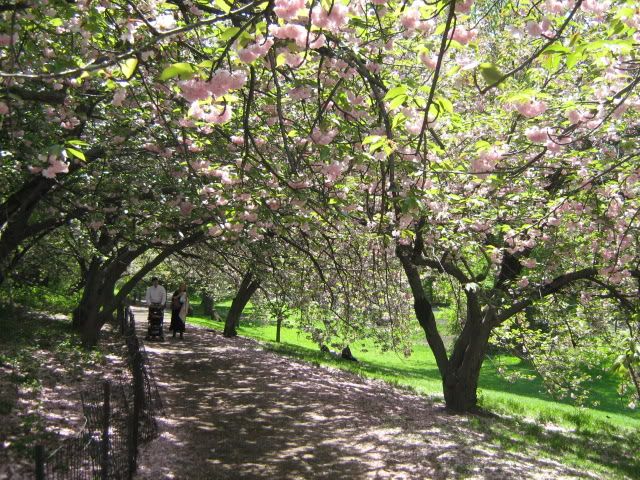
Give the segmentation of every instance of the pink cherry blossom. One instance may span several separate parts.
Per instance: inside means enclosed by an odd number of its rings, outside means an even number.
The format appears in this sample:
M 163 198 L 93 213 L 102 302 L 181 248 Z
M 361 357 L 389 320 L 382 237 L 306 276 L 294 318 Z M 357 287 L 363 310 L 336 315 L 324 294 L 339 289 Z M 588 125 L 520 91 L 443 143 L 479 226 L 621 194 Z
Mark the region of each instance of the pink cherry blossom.
M 195 79 L 179 82 L 183 97 L 189 102 L 193 102 L 197 100 L 204 100 L 211 96 L 216 97 L 223 96 L 231 90 L 240 89 L 246 82 L 246 72 L 240 71 L 230 72 L 226 70 L 218 70 L 212 77 L 210 81 L 206 81 Z
M 542 7 L 544 11 L 554 14 L 558 15 L 564 13 L 569 7 L 569 2 L 566 0 L 547 0 Z
M 540 36 L 542 35 L 543 29 L 540 23 L 533 21 L 528 21 L 526 25 L 526 32 L 530 35 L 535 37 Z
M 584 0 L 582 4 L 581 3 L 581 8 L 584 12 L 591 13 L 595 14 L 599 16 L 603 14 L 608 11 L 611 7 L 611 2 L 607 0 Z
M 269 26 L 269 33 L 276 38 L 287 40 L 293 40 L 301 48 L 306 48 L 307 38 L 309 33 L 306 28 L 300 25 L 292 24 L 287 24 L 280 26 L 273 24 Z
M 549 139 L 548 132 L 546 128 L 532 127 L 525 130 L 525 134 L 528 139 L 532 142 L 537 143 L 545 143 Z
M 526 288 L 529 284 L 530 283 L 528 278 L 524 277 L 517 282 L 518 287 L 522 288 Z
M 319 34 L 316 38 L 309 43 L 309 48 L 312 49 L 318 49 L 323 47 L 326 43 L 326 38 L 324 34 Z
M 267 198 L 266 203 L 269 209 L 273 211 L 276 211 L 281 208 L 281 203 L 279 200 L 275 199 L 268 199 Z
M 347 166 L 343 162 L 335 161 L 330 164 L 323 167 L 322 170 L 327 179 L 327 182 L 334 183 L 341 175 Z
M 452 36 L 449 37 L 465 46 L 467 44 L 477 36 L 477 32 L 474 30 L 468 30 L 463 26 L 458 25 L 455 29 L 451 35 Z
M 522 115 L 528 118 L 532 118 L 538 116 L 542 114 L 546 111 L 548 107 L 546 103 L 542 101 L 531 100 L 528 102 L 517 103 L 515 106 L 516 110 Z
M 178 121 L 179 126 L 183 127 L 184 128 L 190 128 L 195 127 L 195 122 L 191 119 L 187 118 L 183 118 Z
M 337 32 L 348 22 L 347 17 L 348 10 L 346 6 L 336 2 L 333 5 L 330 12 L 327 11 L 319 5 L 313 8 L 311 15 L 312 24 L 318 27 L 326 29 L 333 32 Z
M 436 23 L 432 20 L 429 20 L 425 21 L 421 21 L 417 27 L 417 29 L 426 35 L 429 35 L 434 32 L 436 28 Z
M 9 113 L 9 108 L 7 104 L 5 102 L 1 101 L 0 102 L 0 115 L 5 115 Z
M 521 264 L 527 268 L 533 268 L 537 265 L 537 261 L 536 260 L 532 258 L 527 258 L 529 259 L 522 259 L 520 262 Z
M 330 144 L 338 133 L 336 129 L 331 129 L 327 131 L 322 131 L 319 127 L 314 127 L 314 128 L 310 136 L 312 142 L 318 145 L 326 145 Z
M 308 188 L 310 186 L 310 182 L 307 180 L 301 180 L 293 181 L 291 180 L 286 183 L 293 189 L 297 189 L 296 190 Z
M 302 55 L 295 53 L 287 52 L 284 54 L 285 58 L 285 62 L 289 67 L 293 68 L 297 68 L 301 66 L 304 61 L 304 57 Z
M 501 150 L 494 146 L 481 152 L 478 157 L 474 158 L 471 163 L 471 172 L 479 174 L 486 174 L 495 170 L 497 162 L 504 156 Z
M 142 22 L 138 20 L 134 19 L 129 19 L 125 24 L 122 33 L 120 37 L 122 41 L 127 42 L 133 45 L 135 42 L 135 35 Z
M 314 96 L 314 90 L 309 86 L 300 86 L 302 87 L 297 87 L 290 90 L 289 89 L 288 96 L 295 100 L 303 100 L 311 98 Z
M 469 13 L 474 0 L 463 0 L 458 2 L 457 2 L 455 6 L 455 11 L 458 13 Z
M 415 30 L 418 26 L 420 22 L 420 13 L 416 8 L 411 8 L 406 10 L 402 16 L 401 15 L 400 21 L 404 28 L 410 31 Z
M 582 112 L 578 110 L 572 109 L 568 111 L 567 111 L 566 115 L 570 122 L 574 125 L 582 122 L 586 120 L 586 118 L 583 112 Z
M 414 218 L 412 215 L 408 214 L 402 214 L 398 219 L 398 228 L 402 230 L 406 229 L 409 225 L 413 222 Z
M 250 45 L 245 48 L 238 51 L 238 55 L 241 61 L 245 63 L 251 63 L 257 59 L 266 55 L 271 47 L 272 47 L 274 42 L 273 38 L 269 38 L 265 40 L 260 36 L 256 38 L 256 42 Z
M 437 63 L 438 57 L 437 55 L 429 54 L 429 52 L 422 52 L 419 57 L 422 63 L 428 68 L 432 70 L 435 70 Z
M 221 235 L 223 233 L 223 229 L 219 226 L 218 225 L 214 225 L 208 229 L 208 235 L 212 237 L 216 237 Z
M 194 206 L 191 202 L 187 201 L 182 201 L 179 206 L 181 215 L 186 216 L 187 216 L 191 213 L 194 208 Z
M 221 105 L 217 104 L 209 105 L 202 105 L 197 101 L 193 102 L 188 114 L 197 119 L 210 123 L 219 124 L 223 124 L 229 121 L 232 115 L 232 109 L 230 105 Z
M 405 127 L 410 134 L 415 135 L 420 134 L 423 128 L 424 122 L 424 113 L 411 108 L 405 108 L 401 111 L 407 118 L 405 125 Z M 433 113 L 428 116 L 427 121 L 427 126 L 433 126 L 435 123 L 435 116 Z
M 47 178 L 55 178 L 57 174 L 64 173 L 68 173 L 69 169 L 69 163 L 63 161 L 54 156 L 49 156 L 49 167 L 42 170 L 42 175 Z
M 276 0 L 275 3 L 274 13 L 280 18 L 287 20 L 291 20 L 297 17 L 299 10 L 305 8 L 305 0 Z

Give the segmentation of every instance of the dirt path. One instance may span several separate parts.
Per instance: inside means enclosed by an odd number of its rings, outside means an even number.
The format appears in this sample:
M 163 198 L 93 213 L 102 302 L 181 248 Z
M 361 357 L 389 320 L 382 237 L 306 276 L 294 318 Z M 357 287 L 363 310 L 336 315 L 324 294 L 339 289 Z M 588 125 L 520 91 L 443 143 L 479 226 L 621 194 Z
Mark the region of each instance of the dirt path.
M 145 447 L 140 459 L 139 479 L 350 479 L 551 478 L 582 478 L 581 474 L 553 462 L 499 451 L 499 447 L 482 445 L 483 435 L 470 429 L 465 418 L 449 415 L 426 399 L 378 382 L 364 380 L 352 374 L 303 363 L 265 351 L 255 341 L 239 338 L 229 340 L 217 333 L 189 326 L 184 340 L 170 338 L 164 343 L 146 343 L 166 409 L 166 416 L 159 419 L 162 435 Z M 146 314 L 140 309 L 136 313 L 140 333 L 144 334 Z

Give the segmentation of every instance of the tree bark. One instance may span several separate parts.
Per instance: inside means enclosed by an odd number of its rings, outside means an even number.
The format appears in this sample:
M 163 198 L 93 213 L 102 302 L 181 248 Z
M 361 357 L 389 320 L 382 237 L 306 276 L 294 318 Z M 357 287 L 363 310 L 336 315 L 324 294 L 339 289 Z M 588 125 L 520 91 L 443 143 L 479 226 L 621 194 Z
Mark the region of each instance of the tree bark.
M 101 262 L 96 256 L 92 260 L 87 275 L 82 297 L 78 306 L 74 311 L 72 325 L 79 331 L 83 345 L 90 348 L 97 344 L 99 331 L 106 322 L 113 318 L 113 313 L 121 297 L 114 295 L 116 282 L 126 270 L 133 260 L 150 248 L 149 246 L 141 246 L 133 250 L 126 250 L 107 262 Z
M 457 339 L 449 359 L 444 343 L 439 333 L 431 304 L 424 289 L 418 269 L 413 261 L 412 249 L 399 247 L 397 251 L 413 293 L 416 318 L 423 329 L 428 343 L 434 354 L 442 380 L 445 403 L 448 409 L 457 412 L 474 411 L 477 407 L 477 390 L 480 371 L 488 345 L 489 336 L 495 319 L 495 312 L 491 307 L 481 311 L 477 295 L 472 291 L 466 291 L 467 299 L 467 318 L 462 331 Z
M 213 298 L 207 291 L 202 291 L 201 294 L 203 314 L 208 317 L 212 318 L 214 317 L 213 310 Z
M 398 247 L 397 251 L 397 255 L 401 262 L 412 291 L 414 299 L 414 310 L 418 321 L 424 331 L 428 343 L 434 355 L 441 377 L 445 377 L 448 367 L 448 360 L 445 345 L 437 329 L 437 326 L 432 306 L 428 299 L 423 287 L 418 269 L 414 264 L 412 260 L 412 252 L 410 248 L 404 248 Z
M 276 328 L 277 326 L 276 333 L 276 342 L 280 344 L 281 338 L 281 325 L 282 327 L 283 314 L 279 311 L 276 317 L 277 321 Z
M 467 320 L 464 328 L 454 347 L 445 376 L 443 378 L 443 392 L 447 408 L 457 412 L 469 412 L 477 409 L 477 391 L 480 372 L 488 347 L 491 330 L 491 324 L 490 320 L 494 314 L 492 308 L 487 308 L 484 315 L 467 315 Z
M 254 277 L 253 272 L 248 271 L 243 278 L 235 298 L 233 299 L 232 304 L 225 321 L 224 336 L 229 337 L 237 336 L 237 330 L 236 330 L 241 315 L 247 303 L 260 285 L 260 281 Z

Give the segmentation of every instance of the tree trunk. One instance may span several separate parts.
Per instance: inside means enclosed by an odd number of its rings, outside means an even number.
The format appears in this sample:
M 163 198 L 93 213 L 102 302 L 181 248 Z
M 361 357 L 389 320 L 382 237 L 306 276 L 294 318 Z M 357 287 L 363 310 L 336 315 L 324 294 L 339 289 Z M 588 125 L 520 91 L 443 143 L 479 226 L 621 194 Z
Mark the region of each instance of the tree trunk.
M 277 343 L 280 343 L 281 339 L 281 329 L 283 317 L 283 314 L 279 311 L 275 319 L 277 319 L 276 340 Z
M 238 291 L 232 302 L 232 304 L 225 321 L 224 336 L 229 337 L 237 336 L 237 332 L 236 328 L 239 323 L 240 317 L 246 305 L 255 291 L 259 288 L 260 282 L 259 280 L 255 279 L 252 272 L 248 271 L 244 276 Z
M 418 269 L 413 260 L 412 248 L 398 247 L 396 253 L 401 262 L 413 293 L 415 315 L 425 333 L 426 338 L 436 360 L 443 383 L 443 391 L 447 408 L 457 412 L 474 411 L 477 407 L 477 390 L 480 371 L 486 351 L 491 330 L 495 320 L 495 311 L 492 307 L 481 311 L 477 295 L 472 291 L 465 291 L 467 298 L 467 318 L 462 331 L 457 339 L 450 357 L 448 357 L 444 342 L 439 334 L 432 306 L 424 289 Z
M 214 314 L 213 313 L 213 298 L 207 291 L 202 291 L 201 294 L 203 314 L 208 317 L 213 318 Z
M 133 260 L 146 251 L 150 247 L 139 247 L 135 250 L 126 250 L 108 262 L 101 262 L 94 256 L 87 272 L 83 295 L 78 306 L 74 311 L 72 324 L 80 333 L 83 345 L 90 348 L 96 345 L 98 338 L 99 331 L 106 322 L 113 319 L 113 313 L 121 299 L 113 294 L 116 282 L 126 270 Z
M 495 320 L 495 309 L 488 306 L 481 310 L 476 292 L 466 290 L 467 304 L 467 317 L 463 330 L 457 339 L 449 359 L 447 371 L 443 378 L 443 391 L 447 408 L 457 412 L 465 412 L 477 410 L 477 391 L 480 372 L 488 347 L 490 334 Z
M 480 372 L 488 344 L 488 333 L 486 336 L 481 332 L 477 332 L 479 336 L 473 337 L 472 341 L 468 344 L 461 356 L 456 355 L 455 349 L 451 358 L 448 371 L 443 379 L 443 390 L 445 402 L 448 409 L 458 412 L 467 412 L 477 410 L 477 391 Z M 459 358 L 461 360 L 454 363 L 454 358 Z

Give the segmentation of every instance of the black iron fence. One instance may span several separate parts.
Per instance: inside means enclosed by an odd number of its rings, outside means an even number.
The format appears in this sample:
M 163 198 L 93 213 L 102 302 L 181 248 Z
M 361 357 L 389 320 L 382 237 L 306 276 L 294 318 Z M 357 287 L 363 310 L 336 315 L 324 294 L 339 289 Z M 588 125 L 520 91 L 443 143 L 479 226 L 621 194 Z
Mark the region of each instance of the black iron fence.
M 137 470 L 137 457 L 139 444 L 153 439 L 158 433 L 156 413 L 164 409 L 144 346 L 135 334 L 135 319 L 131 310 L 129 307 L 118 310 L 119 327 L 125 338 L 132 379 L 114 382 L 108 381 L 82 391 L 81 395 L 85 425 L 77 436 L 63 441 L 59 447 L 48 453 L 41 445 L 35 448 L 36 480 L 53 479 L 69 480 L 100 479 L 130 479 Z

